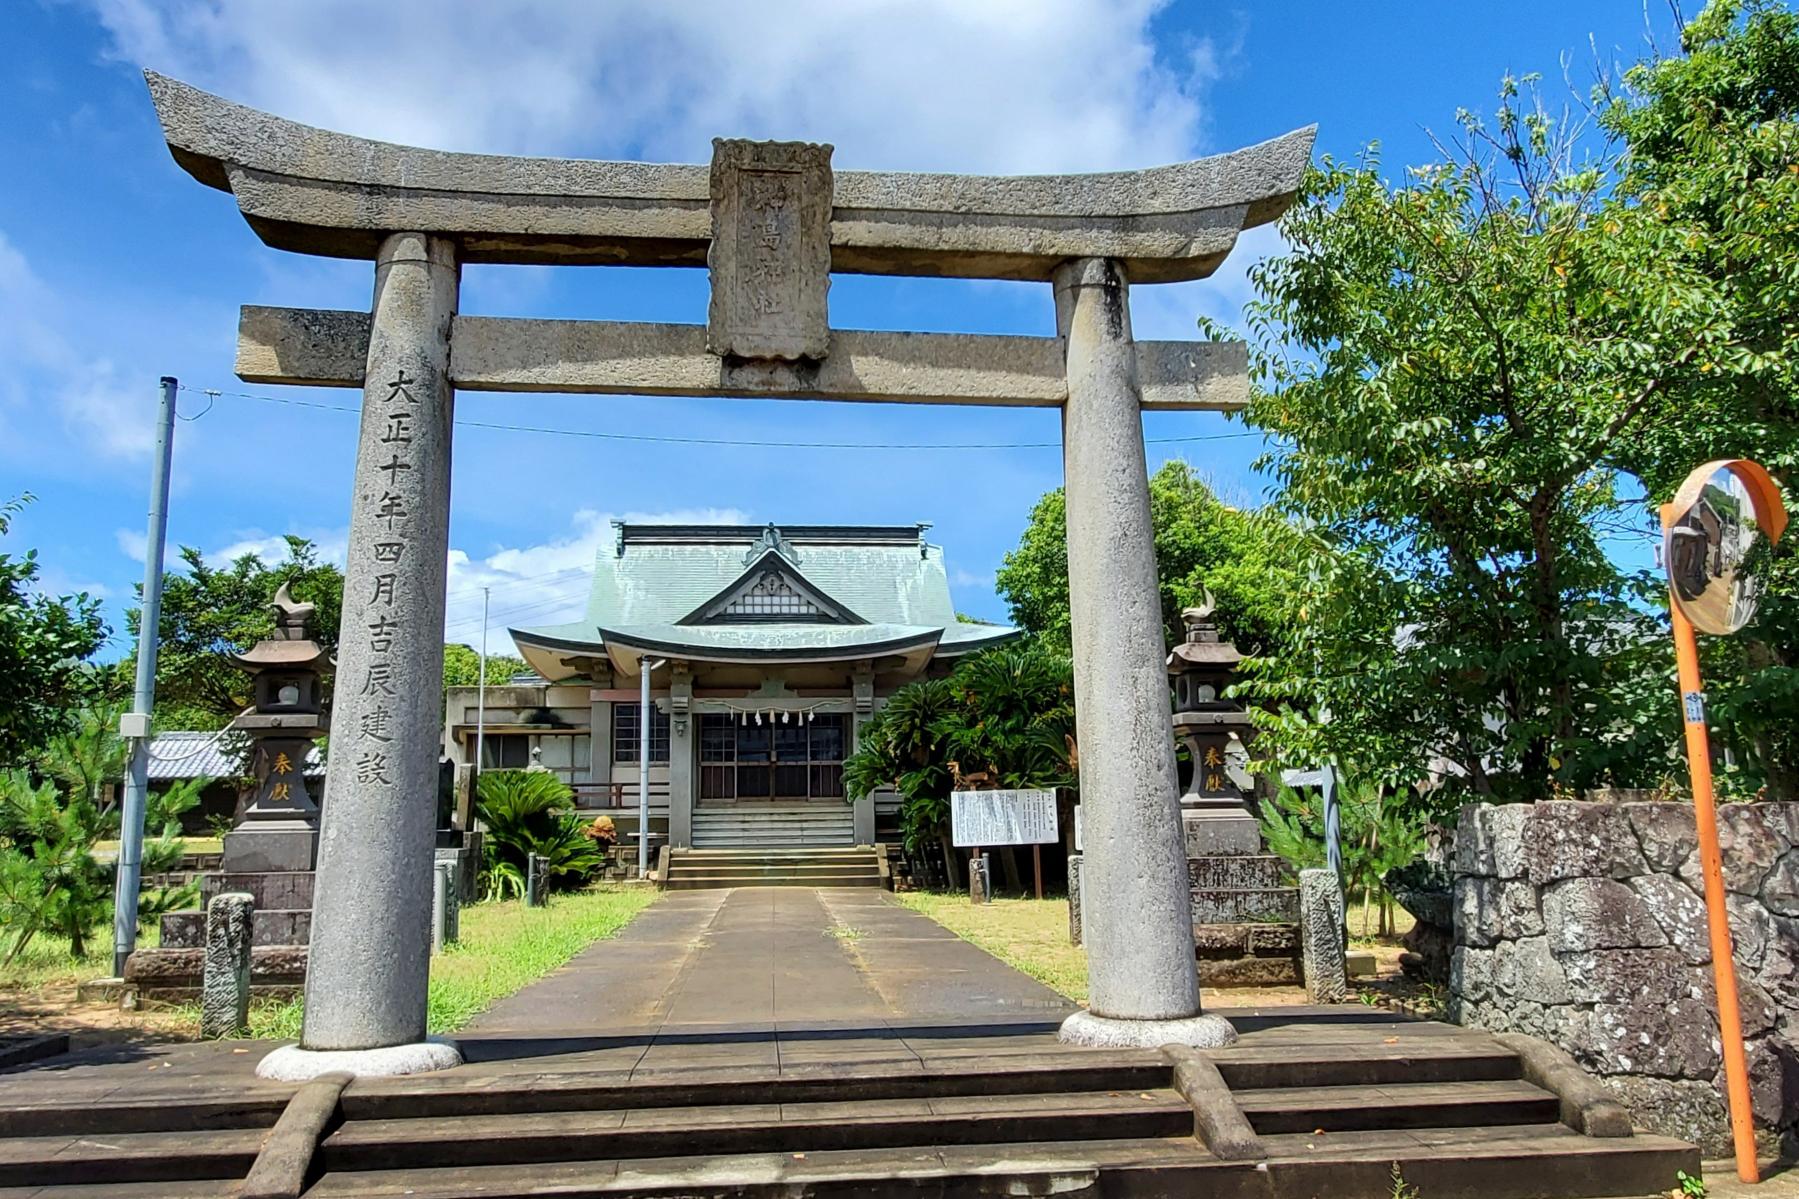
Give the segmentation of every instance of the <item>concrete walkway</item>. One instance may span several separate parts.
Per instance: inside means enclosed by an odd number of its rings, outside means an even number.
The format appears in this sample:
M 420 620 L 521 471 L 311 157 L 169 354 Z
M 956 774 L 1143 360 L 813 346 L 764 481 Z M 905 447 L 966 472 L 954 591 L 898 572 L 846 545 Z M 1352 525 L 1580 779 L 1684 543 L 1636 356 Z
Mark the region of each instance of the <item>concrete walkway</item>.
M 614 938 L 596 943 L 555 972 L 502 1001 L 455 1035 L 470 1065 L 432 1078 L 597 1072 L 632 1076 L 725 1068 L 768 1069 L 862 1062 L 914 1069 L 931 1060 L 1055 1052 L 1055 1031 L 1073 1004 L 874 889 L 747 888 L 667 893 Z M 48 1093 L 65 1102 L 97 1102 L 129 1092 L 183 1105 L 221 1093 L 286 1096 L 293 1085 L 254 1079 L 254 1066 L 274 1044 L 254 1041 L 156 1042 L 145 1040 L 97 1046 L 0 1073 L 0 1106 L 36 1103 Z
M 744 888 L 669 893 L 637 917 L 618 937 L 595 944 L 556 972 L 502 1001 L 463 1030 L 463 1039 L 533 1035 L 590 1036 L 706 1027 L 878 1026 L 890 1021 L 1055 1022 L 1074 1009 L 1068 1001 L 928 919 L 898 905 L 877 889 Z

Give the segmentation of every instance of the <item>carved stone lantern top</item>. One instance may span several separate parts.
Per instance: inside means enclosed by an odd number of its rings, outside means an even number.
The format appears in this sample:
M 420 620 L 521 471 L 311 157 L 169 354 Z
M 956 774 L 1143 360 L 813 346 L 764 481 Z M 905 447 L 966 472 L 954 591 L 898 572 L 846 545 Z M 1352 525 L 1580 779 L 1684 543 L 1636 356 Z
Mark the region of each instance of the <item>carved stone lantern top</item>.
M 290 595 L 288 583 L 284 582 L 277 591 L 272 606 L 276 614 L 276 627 L 272 636 L 259 642 L 243 654 L 229 656 L 232 663 L 254 673 L 270 669 L 299 670 L 324 667 L 328 653 L 311 638 L 311 620 L 316 611 L 316 604 L 295 601 Z
M 233 729 L 307 737 L 320 735 L 326 730 L 321 675 L 329 666 L 329 653 L 311 638 L 311 621 L 317 605 L 295 601 L 284 581 L 273 599 L 276 627 L 272 635 L 241 654 L 228 656 L 232 663 L 254 675 L 253 707 L 232 721 Z
M 1224 697 L 1225 690 L 1235 678 L 1242 655 L 1231 642 L 1221 640 L 1217 627 L 1210 618 L 1216 606 L 1208 590 L 1203 605 L 1184 609 L 1182 613 L 1188 639 L 1172 648 L 1167 659 L 1167 668 L 1175 683 L 1176 724 L 1199 722 L 1209 724 L 1248 725 L 1247 717 L 1238 704 Z

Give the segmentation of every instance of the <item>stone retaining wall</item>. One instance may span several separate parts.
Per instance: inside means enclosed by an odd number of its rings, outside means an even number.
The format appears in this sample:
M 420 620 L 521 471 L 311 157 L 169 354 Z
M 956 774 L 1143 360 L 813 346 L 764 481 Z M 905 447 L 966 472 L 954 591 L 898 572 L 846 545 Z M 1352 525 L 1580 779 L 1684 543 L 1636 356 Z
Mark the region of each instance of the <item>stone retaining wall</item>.
M 1625 1103 L 1640 1127 L 1694 1141 L 1710 1156 L 1729 1155 L 1713 982 L 1691 804 L 1546 802 L 1532 805 L 1469 805 L 1460 814 L 1455 846 L 1454 938 L 1449 1003 L 1452 1018 L 1471 1026 L 1539 1035 L 1565 1048 Z M 1765 1139 L 1791 1138 L 1799 1122 L 1799 804 L 1732 804 L 1720 809 L 1720 835 L 1757 1123 Z

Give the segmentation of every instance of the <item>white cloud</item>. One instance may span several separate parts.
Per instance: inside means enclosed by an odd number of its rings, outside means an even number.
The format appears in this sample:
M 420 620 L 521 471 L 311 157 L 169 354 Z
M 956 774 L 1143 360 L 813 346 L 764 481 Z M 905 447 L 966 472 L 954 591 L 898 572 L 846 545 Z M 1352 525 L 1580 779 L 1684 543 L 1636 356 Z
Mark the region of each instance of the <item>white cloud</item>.
M 35 584 L 35 589 L 39 594 L 55 597 L 85 594 L 91 598 L 105 600 L 117 594 L 111 586 L 95 581 L 83 581 L 54 566 L 41 566 Z
M 116 543 L 121 553 L 133 561 L 141 564 L 145 562 L 147 557 L 147 535 L 143 532 L 119 527 L 114 534 Z
M 712 136 L 807 138 L 835 142 L 841 166 L 1007 172 L 1113 168 L 1188 158 L 1201 137 L 1203 89 L 1218 76 L 1219 51 L 1205 39 L 1190 40 L 1170 56 L 1158 56 L 1148 25 L 1165 0 L 798 0 L 750 6 L 723 0 L 648 5 L 634 0 L 392 0 L 376 6 L 355 0 L 88 0 L 121 57 L 293 119 L 373 137 L 455 150 L 705 160 Z
M 1273 224 L 1245 230 L 1222 267 L 1210 278 L 1193 282 L 1132 287 L 1130 294 L 1133 335 L 1140 339 L 1195 339 L 1197 316 L 1205 315 L 1236 331 L 1240 337 L 1245 333 L 1244 306 L 1256 296 L 1248 272 L 1263 259 L 1288 253 L 1289 246 Z
M 272 567 L 287 560 L 289 547 L 285 535 L 265 535 L 259 529 L 239 533 L 238 539 L 221 547 L 205 552 L 204 556 L 209 565 L 221 566 L 247 554 L 256 556 L 267 566 Z M 315 558 L 320 562 L 342 567 L 347 559 L 348 538 L 346 529 L 315 531 L 298 534 L 313 542 Z
M 0 230 L 0 362 L 9 363 L 5 381 L 0 383 L 0 405 L 26 415 L 27 433 L 39 433 L 38 413 L 56 411 L 70 434 L 78 438 L 82 450 L 110 458 L 129 458 L 148 454 L 153 443 L 155 407 L 148 390 L 127 389 L 112 361 L 83 352 L 65 330 L 76 324 L 67 307 Z M 9 429 L 9 439 L 24 439 Z
M 584 613 L 596 553 L 614 543 L 614 519 L 637 523 L 752 523 L 748 514 L 734 509 L 702 509 L 613 514 L 584 508 L 573 515 L 571 533 L 544 543 L 501 548 L 479 559 L 456 547 L 450 550 L 446 640 L 478 646 L 481 640 L 483 588 L 489 588 L 488 653 L 514 653 L 508 627 L 555 624 L 576 619 Z

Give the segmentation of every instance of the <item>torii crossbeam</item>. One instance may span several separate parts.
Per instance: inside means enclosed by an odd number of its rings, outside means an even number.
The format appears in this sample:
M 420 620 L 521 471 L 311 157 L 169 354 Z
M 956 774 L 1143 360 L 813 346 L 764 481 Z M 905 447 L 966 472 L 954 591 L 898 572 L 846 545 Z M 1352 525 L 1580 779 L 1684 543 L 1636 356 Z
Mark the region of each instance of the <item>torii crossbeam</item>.
M 1235 1036 L 1224 1020 L 1199 1011 L 1140 410 L 1236 408 L 1246 400 L 1246 355 L 1238 343 L 1133 342 L 1127 285 L 1206 278 L 1225 260 L 1241 230 L 1274 220 L 1294 198 L 1312 149 L 1312 128 L 1231 153 L 1159 168 L 1098 174 L 1009 177 L 832 171 L 829 145 L 717 140 L 710 166 L 443 154 L 299 126 L 150 73 L 146 76 L 173 157 L 200 182 L 233 194 L 246 221 L 271 247 L 375 262 L 375 298 L 370 313 L 244 307 L 237 370 L 248 382 L 360 386 L 364 392 L 302 1044 L 264 1060 L 263 1072 L 293 1078 L 336 1068 L 396 1072 L 442 1062 L 442 1051 L 424 1042 L 453 395 L 455 389 L 889 401 L 1063 407 L 1070 590 L 1083 808 L 1090 1007 L 1064 1025 L 1064 1039 L 1107 1044 L 1221 1044 Z M 712 297 L 705 325 L 458 317 L 461 263 L 708 266 Z M 826 313 L 831 272 L 1049 281 L 1055 289 L 1057 336 L 1009 337 L 831 330 Z

